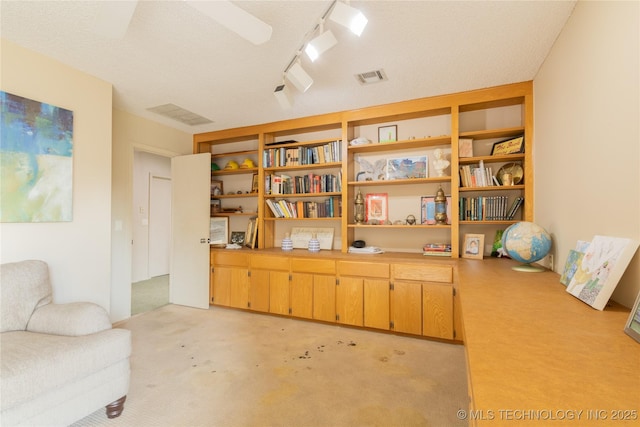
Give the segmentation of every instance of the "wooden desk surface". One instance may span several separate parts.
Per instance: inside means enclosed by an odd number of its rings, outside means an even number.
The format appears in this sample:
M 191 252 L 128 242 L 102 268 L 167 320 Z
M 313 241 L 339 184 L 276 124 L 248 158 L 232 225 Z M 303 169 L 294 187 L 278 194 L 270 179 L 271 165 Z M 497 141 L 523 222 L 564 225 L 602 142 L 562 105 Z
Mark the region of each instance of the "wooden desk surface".
M 482 261 L 458 259 L 460 296 L 473 412 L 467 414 L 472 425 L 504 425 L 520 426 L 525 425 L 640 425 L 640 345 L 623 332 L 630 310 L 613 303 L 602 312 L 592 308 L 566 292 L 556 272 L 526 273 L 513 271 L 510 267 L 517 264 L 509 259 L 486 259 Z

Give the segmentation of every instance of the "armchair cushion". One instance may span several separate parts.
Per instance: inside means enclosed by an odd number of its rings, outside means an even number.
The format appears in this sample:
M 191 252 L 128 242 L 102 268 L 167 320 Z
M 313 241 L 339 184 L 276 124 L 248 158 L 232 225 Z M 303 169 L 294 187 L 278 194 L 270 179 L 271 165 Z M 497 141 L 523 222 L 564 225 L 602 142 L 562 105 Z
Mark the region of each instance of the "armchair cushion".
M 37 308 L 29 320 L 26 331 L 47 334 L 71 336 L 77 336 L 86 335 L 109 329 L 111 329 L 111 323 L 107 313 L 101 306 L 87 302 L 75 302 L 77 303 L 59 304 L 50 304 Z
M 28 260 L 12 263 L 3 264 L 0 268 L 0 310 L 0 332 L 26 330 L 27 324 L 33 312 L 39 307 L 52 302 L 52 290 L 49 278 L 48 267 L 45 262 L 37 260 Z

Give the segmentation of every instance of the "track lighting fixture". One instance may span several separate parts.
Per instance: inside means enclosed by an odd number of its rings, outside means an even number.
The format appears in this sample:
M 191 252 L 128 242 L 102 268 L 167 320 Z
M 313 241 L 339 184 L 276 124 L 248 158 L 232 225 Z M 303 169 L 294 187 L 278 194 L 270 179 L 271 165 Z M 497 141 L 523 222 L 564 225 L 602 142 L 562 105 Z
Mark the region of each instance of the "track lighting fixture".
M 302 92 L 306 92 L 313 83 L 313 80 L 302 67 L 298 60 L 291 65 L 285 74 L 287 78 L 296 88 Z
M 323 27 L 322 22 L 319 27 L 320 35 L 316 37 L 307 44 L 305 51 L 310 60 L 313 62 L 323 53 L 331 48 L 337 44 L 337 41 L 330 29 L 323 33 Z
M 350 29 L 356 35 L 360 36 L 368 22 L 367 18 L 358 10 L 340 1 L 336 1 L 335 5 L 329 18 L 333 21 Z
M 290 109 L 293 103 L 289 91 L 288 87 L 283 83 L 275 88 L 274 95 L 276 98 L 282 109 Z

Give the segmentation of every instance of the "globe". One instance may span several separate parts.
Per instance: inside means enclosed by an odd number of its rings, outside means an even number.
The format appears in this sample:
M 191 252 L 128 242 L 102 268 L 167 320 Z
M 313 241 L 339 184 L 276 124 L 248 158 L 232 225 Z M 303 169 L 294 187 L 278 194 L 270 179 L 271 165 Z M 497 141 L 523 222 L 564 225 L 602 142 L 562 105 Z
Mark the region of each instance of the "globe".
M 502 246 L 505 251 L 511 258 L 524 264 L 512 268 L 519 271 L 534 272 L 544 271 L 543 268 L 532 266 L 531 264 L 544 258 L 549 252 L 551 248 L 551 237 L 545 229 L 534 223 L 525 221 L 516 223 L 508 227 L 504 232 L 502 238 Z

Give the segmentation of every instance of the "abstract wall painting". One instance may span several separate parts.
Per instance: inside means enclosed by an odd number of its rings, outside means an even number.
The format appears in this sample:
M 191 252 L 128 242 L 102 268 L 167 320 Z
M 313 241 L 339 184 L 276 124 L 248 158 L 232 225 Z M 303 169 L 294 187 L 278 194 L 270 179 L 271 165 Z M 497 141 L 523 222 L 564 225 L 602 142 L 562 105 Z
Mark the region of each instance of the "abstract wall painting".
M 599 310 L 603 310 L 638 247 L 639 243 L 631 239 L 602 236 L 595 236 L 586 249 L 583 256 L 577 261 L 575 270 L 566 290 L 570 293 L 584 302 Z
M 0 125 L 0 222 L 8 223 L 41 222 L 63 222 L 72 220 L 73 168 L 73 112 L 69 110 L 0 91 L 1 116 Z

